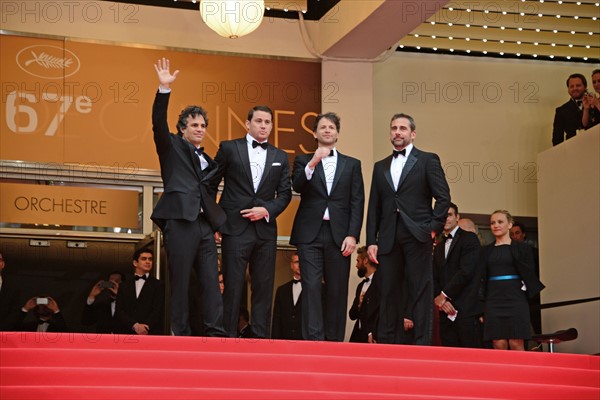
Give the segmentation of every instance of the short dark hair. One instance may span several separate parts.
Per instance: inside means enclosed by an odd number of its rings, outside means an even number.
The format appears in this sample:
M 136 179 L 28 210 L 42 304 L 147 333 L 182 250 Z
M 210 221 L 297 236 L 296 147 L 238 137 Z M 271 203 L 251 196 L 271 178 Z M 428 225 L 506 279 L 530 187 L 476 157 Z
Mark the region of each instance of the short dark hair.
M 394 114 L 390 121 L 390 123 L 397 119 L 402 118 L 404 118 L 408 120 L 410 125 L 411 131 L 415 131 L 416 129 L 416 124 L 414 120 L 410 115 L 402 113 L 396 113 L 398 114 Z
M 116 271 L 116 270 L 111 272 L 106 276 L 106 280 L 110 280 L 111 275 L 118 275 L 120 276 L 122 281 L 126 280 L 125 279 L 125 274 L 124 274 L 120 271 Z M 136 258 L 135 260 L 137 260 Z
M 587 87 L 587 81 L 584 75 L 579 73 L 574 73 L 576 74 L 571 74 L 568 78 L 566 82 L 566 86 L 568 87 L 569 86 L 569 82 L 571 79 L 575 79 L 578 78 L 582 80 L 584 86 Z
M 273 119 L 273 111 L 267 106 L 262 105 L 258 105 L 249 110 L 247 120 L 250 121 L 252 120 L 254 112 L 257 111 L 262 111 L 270 114 L 271 115 L 271 119 Z
M 596 69 L 594 70 L 593 70 L 591 75 L 593 76 L 594 75 L 600 73 L 600 69 Z
M 153 251 L 149 248 L 145 247 L 144 247 L 137 249 L 133 254 L 133 261 L 137 261 L 142 253 L 149 253 L 153 255 Z
M 329 120 L 334 123 L 338 132 L 340 131 L 340 119 L 338 115 L 336 113 L 332 112 L 326 112 L 328 113 L 324 113 L 317 115 L 313 128 L 313 132 L 316 132 L 320 120 L 324 118 Z
M 520 222 L 516 221 L 513 223 L 513 227 L 519 227 L 523 234 L 524 233 L 525 235 L 526 231 L 525 226 Z
M 179 115 L 177 125 L 178 135 L 182 137 L 182 131 L 187 127 L 187 123 L 188 117 L 197 118 L 195 117 L 202 116 L 205 122 L 206 126 L 208 126 L 208 119 L 206 110 L 199 106 L 194 105 L 190 105 L 183 109 Z
M 372 263 L 369 257 L 368 256 L 368 250 L 366 246 L 362 246 L 357 249 L 357 254 L 361 256 L 363 259 L 367 259 L 368 260 L 368 264 L 374 267 L 377 267 L 377 264 Z
M 455 204 L 456 203 L 450 202 L 449 206 L 449 210 L 450 208 L 454 209 L 455 213 L 458 214 L 459 214 L 459 210 L 457 205 Z

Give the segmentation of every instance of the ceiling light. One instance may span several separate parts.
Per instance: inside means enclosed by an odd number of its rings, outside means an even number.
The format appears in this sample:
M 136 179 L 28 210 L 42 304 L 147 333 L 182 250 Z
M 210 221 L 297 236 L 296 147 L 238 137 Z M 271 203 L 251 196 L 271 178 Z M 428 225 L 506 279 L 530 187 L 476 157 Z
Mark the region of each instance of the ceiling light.
M 483 54 L 487 54 L 487 50 L 486 52 L 484 49 Z
M 466 37 L 468 38 L 465 38 L 466 41 L 470 41 L 470 38 Z
M 435 21 L 431 21 L 430 23 L 431 25 L 435 25 L 437 23 Z
M 551 46 L 554 47 L 557 45 L 555 43 L 551 43 Z
M 500 27 L 501 30 L 505 30 L 505 27 L 503 26 Z
M 517 45 L 518 43 L 520 46 L 521 42 L 522 41 L 517 41 Z
M 540 30 L 539 28 L 538 28 L 536 28 L 536 32 L 538 32 L 539 34 Z
M 573 18 L 577 20 L 578 18 L 579 20 L 579 16 L 574 16 Z
M 448 26 L 453 26 L 453 23 L 448 23 Z
M 416 46 L 416 49 L 419 50 L 422 48 L 420 46 Z
M 448 37 L 449 40 L 453 40 L 453 37 Z
M 482 39 L 483 42 L 487 42 L 487 39 Z
M 433 50 L 436 51 L 437 51 L 437 47 L 433 47 Z
M 537 54 L 533 54 L 533 57 L 536 58 L 537 56 Z
M 515 55 L 520 57 L 522 55 L 519 53 L 515 53 L 517 54 Z
M 420 36 L 418 34 L 414 34 L 414 37 L 418 38 Z
M 552 55 L 548 56 L 552 59 L 554 58 L 554 55 Z
M 571 34 L 575 34 L 576 32 L 575 31 L 571 31 Z
M 500 43 L 504 43 L 504 40 L 502 39 L 501 38 Z
M 570 60 L 571 58 L 571 56 L 567 56 L 566 58 Z
M 540 43 L 537 42 L 532 43 L 536 46 Z
M 259 27 L 263 19 L 265 7 L 264 0 L 253 0 L 249 1 L 233 0 L 202 0 L 200 4 L 200 11 L 203 21 L 213 30 L 221 36 L 233 39 L 249 34 Z
M 466 52 L 469 53 L 472 51 L 468 49 L 467 48 Z
M 453 11 L 453 7 L 449 7 L 448 9 L 449 11 Z
M 501 52 L 498 54 L 503 55 L 504 55 L 504 52 Z
M 448 50 L 451 52 L 454 52 L 454 49 L 452 48 Z
M 483 28 L 486 29 L 489 27 L 487 25 L 483 25 Z
M 432 35 L 431 37 L 432 39 L 436 39 L 436 35 Z
M 588 60 L 588 57 L 586 57 L 582 58 L 586 61 Z
M 520 27 L 519 26 L 518 31 L 522 31 L 523 29 L 524 28 Z
M 470 24 L 466 24 L 465 27 L 469 28 L 470 26 Z
M 572 48 L 573 46 L 573 44 L 569 44 L 568 47 Z
M 555 29 L 554 31 L 553 29 L 553 33 L 558 33 L 558 30 Z
M 538 16 L 538 17 L 542 18 L 540 17 L 543 17 L 543 14 L 539 13 Z
M 589 45 L 584 46 L 588 49 L 590 49 L 591 46 Z
M 503 16 L 504 15 L 507 15 L 507 12 L 506 11 L 502 11 Z
M 560 15 L 556 15 L 556 18 L 561 18 L 561 16 Z

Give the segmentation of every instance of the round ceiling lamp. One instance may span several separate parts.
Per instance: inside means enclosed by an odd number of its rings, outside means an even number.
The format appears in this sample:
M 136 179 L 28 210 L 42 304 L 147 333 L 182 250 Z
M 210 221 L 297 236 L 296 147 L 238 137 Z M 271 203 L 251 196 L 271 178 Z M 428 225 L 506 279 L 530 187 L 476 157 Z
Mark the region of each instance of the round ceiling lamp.
M 262 21 L 265 9 L 264 0 L 201 0 L 200 7 L 200 11 L 203 21 L 213 30 L 221 36 L 233 39 L 249 34 L 259 27 Z

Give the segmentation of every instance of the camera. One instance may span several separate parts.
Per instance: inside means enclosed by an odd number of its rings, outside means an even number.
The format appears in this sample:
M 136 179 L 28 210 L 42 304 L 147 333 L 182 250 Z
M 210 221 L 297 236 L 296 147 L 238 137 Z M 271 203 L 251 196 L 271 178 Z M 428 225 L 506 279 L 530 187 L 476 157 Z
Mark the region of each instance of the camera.
M 36 304 L 39 305 L 48 305 L 48 298 L 44 297 L 39 297 L 37 298 L 36 299 Z
M 107 289 L 114 288 L 114 283 L 110 281 L 101 281 L 99 285 L 100 288 L 103 289 Z

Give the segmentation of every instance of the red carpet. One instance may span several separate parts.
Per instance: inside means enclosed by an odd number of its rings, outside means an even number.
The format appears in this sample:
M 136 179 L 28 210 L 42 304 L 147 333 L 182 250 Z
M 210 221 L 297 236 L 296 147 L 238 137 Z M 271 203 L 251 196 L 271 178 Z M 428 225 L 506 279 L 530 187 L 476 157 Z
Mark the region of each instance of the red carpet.
M 157 399 L 188 398 L 301 399 L 342 398 L 347 399 L 408 398 L 417 399 L 444 398 L 600 399 L 600 357 L 578 355 L 411 346 L 369 345 L 364 344 L 237 339 L 76 334 L 0 333 L 0 399 Z

